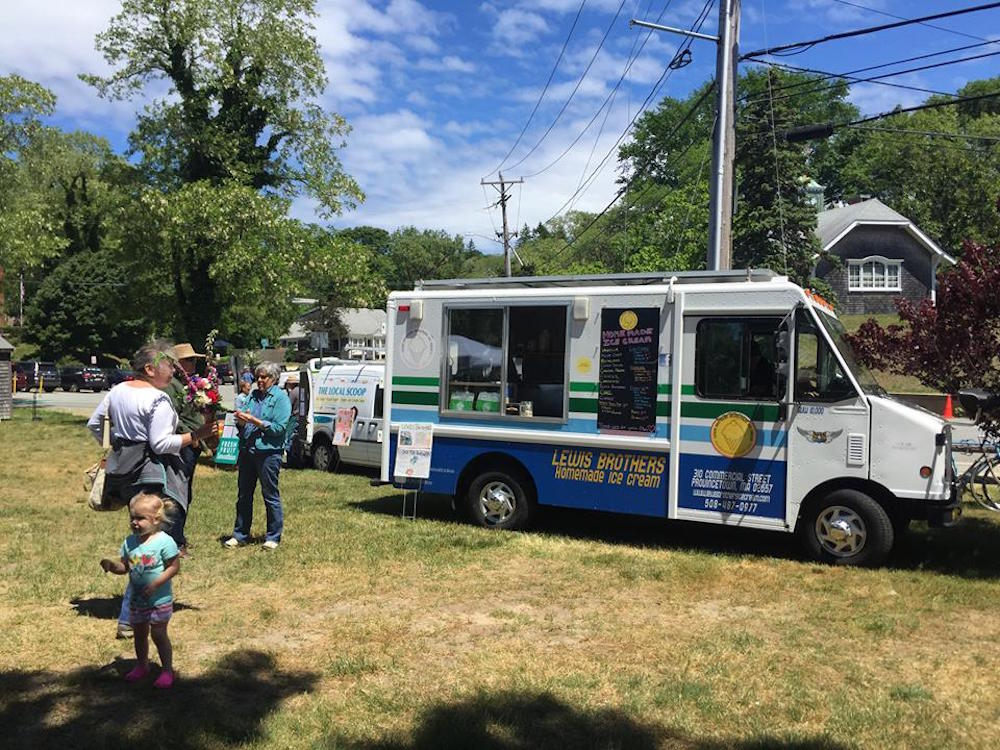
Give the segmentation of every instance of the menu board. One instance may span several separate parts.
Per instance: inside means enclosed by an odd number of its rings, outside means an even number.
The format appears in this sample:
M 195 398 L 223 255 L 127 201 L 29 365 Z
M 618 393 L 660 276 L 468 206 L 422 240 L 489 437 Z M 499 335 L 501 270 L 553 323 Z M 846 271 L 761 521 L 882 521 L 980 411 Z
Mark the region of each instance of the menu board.
M 659 333 L 659 308 L 604 308 L 601 317 L 600 374 L 597 418 L 599 431 L 651 433 L 655 432 Z

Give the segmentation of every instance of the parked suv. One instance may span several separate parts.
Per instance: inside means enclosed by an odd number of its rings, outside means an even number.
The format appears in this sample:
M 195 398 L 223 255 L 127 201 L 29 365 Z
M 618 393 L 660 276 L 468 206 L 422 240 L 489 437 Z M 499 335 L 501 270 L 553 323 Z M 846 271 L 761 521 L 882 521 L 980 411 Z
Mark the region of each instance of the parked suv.
M 133 380 L 134 378 L 132 372 L 133 371 L 117 367 L 112 368 L 108 368 L 106 372 L 106 378 L 108 387 L 112 387 L 122 382 Z
M 76 392 L 82 390 L 90 390 L 96 392 L 102 391 L 108 387 L 107 379 L 103 370 L 97 367 L 78 365 L 63 367 L 60 373 L 61 388 L 65 391 Z
M 48 393 L 53 392 L 60 384 L 60 374 L 54 363 L 31 360 L 26 360 L 15 363 L 25 373 L 27 390 L 37 390 L 39 384 L 36 380 L 36 364 L 37 366 L 37 376 L 41 383 L 42 389 Z

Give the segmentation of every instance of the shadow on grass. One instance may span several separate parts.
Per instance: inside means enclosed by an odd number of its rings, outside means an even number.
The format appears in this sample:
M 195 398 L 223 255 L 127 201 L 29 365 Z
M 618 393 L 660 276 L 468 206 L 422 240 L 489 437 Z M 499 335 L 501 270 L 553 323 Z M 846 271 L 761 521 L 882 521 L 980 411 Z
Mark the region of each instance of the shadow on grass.
M 117 620 L 121 608 L 122 600 L 121 596 L 94 598 L 74 598 L 69 601 L 78 615 L 100 619 Z M 199 607 L 174 600 L 173 606 L 174 612 L 186 610 L 199 611 Z
M 798 548 L 790 536 L 755 530 L 605 512 L 551 507 L 538 508 L 527 533 L 641 547 L 696 550 L 711 553 L 742 555 L 748 554 L 793 559 L 798 555 Z M 418 503 L 417 516 L 419 520 L 468 525 L 465 515 L 452 509 L 450 496 L 421 494 Z M 398 493 L 350 504 L 366 512 L 400 517 L 402 510 L 402 494 Z M 412 510 L 412 504 L 407 505 L 408 512 Z
M 1000 546 L 1000 524 L 983 518 L 966 516 L 954 527 L 943 529 L 932 529 L 918 523 L 897 541 L 894 553 L 889 562 L 889 568 L 931 571 L 968 579 L 1000 579 L 1000 555 L 996 554 Z
M 540 534 L 648 548 L 665 548 L 741 556 L 745 555 L 807 561 L 794 536 L 784 533 L 612 513 L 548 507 L 538 509 L 528 533 Z M 887 565 L 888 569 L 929 571 L 971 579 L 1000 579 L 1000 524 L 984 518 L 965 516 L 954 528 L 932 529 L 918 522 L 898 540 Z M 425 521 L 468 524 L 463 513 L 452 510 L 450 496 L 421 494 L 416 517 Z M 355 502 L 351 506 L 367 512 L 400 517 L 402 510 L 402 494 L 395 493 L 370 500 Z
M 103 667 L 85 667 L 69 673 L 10 671 L 0 674 L 0 724 L 3 728 L 3 748 L 71 748 L 85 750 L 100 748 L 159 747 L 177 750 L 242 745 L 260 738 L 263 721 L 291 696 L 313 690 L 319 676 L 314 673 L 280 673 L 270 655 L 255 651 L 230 654 L 208 673 L 186 679 L 182 673 L 170 691 L 156 691 L 148 682 L 130 686 L 121 677 L 135 662 L 122 660 Z
M 675 748 L 679 750 L 765 750 L 843 750 L 844 746 L 823 738 L 787 740 L 766 736 L 747 741 L 737 740 L 702 740 L 657 724 L 639 721 L 620 710 L 608 708 L 585 710 L 570 705 L 547 693 L 527 695 L 506 692 L 481 695 L 464 702 L 433 707 L 423 715 L 413 736 L 402 741 L 380 741 L 362 744 L 330 738 L 327 748 L 351 747 L 372 750 L 442 750 L 452 748 L 475 748 L 479 750 L 524 750 L 528 748 L 600 748 L 604 750 L 652 750 L 656 748 Z

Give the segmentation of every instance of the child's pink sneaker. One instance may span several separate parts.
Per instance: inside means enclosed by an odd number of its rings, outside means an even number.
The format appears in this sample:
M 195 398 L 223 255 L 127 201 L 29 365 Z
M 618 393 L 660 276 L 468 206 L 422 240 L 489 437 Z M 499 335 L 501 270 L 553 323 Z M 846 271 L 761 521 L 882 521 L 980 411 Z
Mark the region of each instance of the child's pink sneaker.
M 170 688 L 174 682 L 174 676 L 172 671 L 168 670 L 163 670 L 153 684 L 153 688 L 164 689 Z
M 124 676 L 125 682 L 133 683 L 141 680 L 149 674 L 149 667 L 137 666 Z

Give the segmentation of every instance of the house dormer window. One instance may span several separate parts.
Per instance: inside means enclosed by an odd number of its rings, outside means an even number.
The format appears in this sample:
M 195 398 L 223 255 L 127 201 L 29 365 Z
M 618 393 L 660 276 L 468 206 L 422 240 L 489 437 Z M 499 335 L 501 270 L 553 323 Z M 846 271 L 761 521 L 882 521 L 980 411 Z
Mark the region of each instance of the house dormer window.
M 871 256 L 866 258 L 848 261 L 849 291 L 878 291 L 901 292 L 901 260 L 890 260 L 880 256 Z

